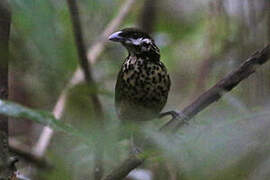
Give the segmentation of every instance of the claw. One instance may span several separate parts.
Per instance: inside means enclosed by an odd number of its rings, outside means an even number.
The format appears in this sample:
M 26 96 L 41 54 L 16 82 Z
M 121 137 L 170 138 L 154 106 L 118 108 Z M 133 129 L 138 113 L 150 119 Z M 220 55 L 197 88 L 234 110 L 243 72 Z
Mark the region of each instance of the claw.
M 179 111 L 167 111 L 169 112 L 160 113 L 159 118 L 163 118 L 164 116 L 171 115 L 173 120 L 174 119 L 182 120 L 185 124 L 189 124 L 187 120 L 187 117 L 183 112 Z
M 188 118 L 183 112 L 179 111 L 167 111 L 169 112 L 160 113 L 159 118 L 163 118 L 164 116 L 171 115 L 172 117 L 172 119 L 167 122 L 161 129 L 162 130 L 169 126 L 174 122 L 181 121 L 183 122 L 183 124 L 189 125 Z

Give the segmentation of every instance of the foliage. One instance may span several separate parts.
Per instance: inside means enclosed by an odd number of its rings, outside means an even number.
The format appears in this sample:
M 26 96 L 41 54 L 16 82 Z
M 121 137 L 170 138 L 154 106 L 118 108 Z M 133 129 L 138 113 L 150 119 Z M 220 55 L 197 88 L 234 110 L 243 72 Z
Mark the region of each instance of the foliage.
M 72 31 L 72 27 L 66 1 L 62 0 L 55 1 L 51 0 L 13 0 L 9 2 L 12 9 L 12 25 L 10 49 L 12 60 L 10 67 L 11 85 L 11 98 L 12 102 L 0 100 L 0 113 L 17 119 L 11 123 L 12 129 L 21 129 L 19 123 L 32 124 L 26 127 L 33 127 L 23 131 L 24 138 L 14 132 L 16 138 L 27 140 L 37 138 L 41 129 L 32 122 L 50 126 L 57 132 L 49 151 L 49 157 L 57 167 L 53 173 L 42 173 L 42 179 L 65 179 L 70 176 L 74 179 L 89 179 L 93 165 L 95 142 L 103 142 L 105 149 L 105 172 L 108 172 L 127 156 L 129 149 L 128 137 L 116 117 L 113 103 L 114 86 L 119 68 L 127 54 L 123 48 L 107 42 L 106 47 L 97 63 L 92 66 L 93 75 L 99 86 L 99 92 L 94 92 L 83 83 L 69 89 L 65 112 L 60 122 L 50 112 L 53 108 L 59 95 L 66 85 L 78 64 L 78 59 Z M 149 137 L 153 145 L 146 153 L 158 155 L 154 158 L 150 159 L 143 168 L 150 168 L 157 180 L 166 178 L 185 179 L 265 179 L 269 173 L 269 130 L 268 105 L 270 84 L 266 83 L 269 78 L 269 64 L 264 69 L 246 81 L 242 83 L 232 92 L 221 100 L 198 115 L 189 125 L 178 132 L 176 136 L 167 136 L 156 131 L 165 122 L 158 120 L 144 124 L 140 130 L 143 135 Z M 181 1 L 158 1 L 153 36 L 161 50 L 161 58 L 168 68 L 172 81 L 172 88 L 168 102 L 164 111 L 174 109 L 180 109 L 225 75 L 237 67 L 240 60 L 244 59 L 256 49 L 260 48 L 269 41 L 269 36 L 266 23 L 269 18 L 263 0 L 256 1 L 255 10 L 248 8 L 253 3 L 234 2 L 226 0 L 220 1 Z M 87 47 L 98 41 L 100 33 L 108 23 L 116 14 L 124 0 L 83 0 L 78 1 L 83 29 L 83 33 Z M 106 122 L 102 132 L 97 130 L 93 113 L 93 105 L 88 95 L 93 93 L 97 93 L 101 100 L 105 113 Z M 137 1 L 120 28 L 130 26 L 136 26 L 143 7 L 143 1 Z M 31 123 L 22 120 L 31 119 Z M 23 106 L 13 102 L 18 102 Z

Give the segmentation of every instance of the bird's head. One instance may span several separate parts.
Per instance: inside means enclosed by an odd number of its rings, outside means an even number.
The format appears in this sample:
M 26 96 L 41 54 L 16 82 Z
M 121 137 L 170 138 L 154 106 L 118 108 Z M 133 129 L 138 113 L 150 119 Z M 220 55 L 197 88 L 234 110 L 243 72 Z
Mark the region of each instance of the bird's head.
M 154 40 L 146 33 L 138 29 L 134 28 L 126 28 L 114 33 L 109 36 L 109 40 L 117 42 L 120 42 L 123 46 L 127 48 L 129 54 L 134 55 L 147 56 L 151 58 L 151 57 L 158 58 L 158 60 L 160 55 L 159 53 L 159 49 L 155 44 Z

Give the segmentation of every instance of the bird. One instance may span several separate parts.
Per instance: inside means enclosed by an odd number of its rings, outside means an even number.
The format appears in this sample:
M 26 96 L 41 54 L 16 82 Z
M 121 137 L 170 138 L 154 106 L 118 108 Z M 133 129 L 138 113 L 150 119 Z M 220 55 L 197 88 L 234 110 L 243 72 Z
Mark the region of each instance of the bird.
M 111 41 L 120 43 L 128 50 L 128 54 L 123 63 L 118 74 L 115 89 L 115 107 L 118 118 L 122 121 L 127 122 L 142 122 L 151 120 L 159 117 L 167 101 L 171 83 L 170 77 L 164 64 L 160 59 L 160 50 L 156 45 L 154 39 L 148 34 L 137 28 L 125 28 L 111 34 L 108 39 Z

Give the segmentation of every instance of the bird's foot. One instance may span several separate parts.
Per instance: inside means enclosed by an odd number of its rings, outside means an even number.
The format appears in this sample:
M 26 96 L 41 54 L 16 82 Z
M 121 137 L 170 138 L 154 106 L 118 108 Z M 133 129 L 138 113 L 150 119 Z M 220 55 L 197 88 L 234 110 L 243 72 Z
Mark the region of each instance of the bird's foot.
M 169 111 L 161 113 L 160 112 L 159 118 L 162 118 L 166 116 L 171 115 L 172 117 L 171 121 L 172 120 L 179 120 L 183 121 L 184 124 L 189 124 L 188 119 L 187 121 L 187 116 L 181 111 L 176 111 L 172 110 L 174 111 Z
M 173 128 L 171 129 L 178 130 L 176 129 L 182 125 L 189 124 L 188 119 L 188 118 L 183 112 L 175 111 L 169 111 L 167 112 L 161 113 L 159 116 L 159 118 L 161 118 L 165 116 L 170 115 L 172 116 L 172 119 L 170 120 L 161 127 L 160 130 L 163 131 L 167 130 Z

